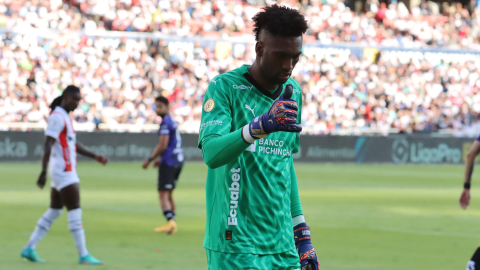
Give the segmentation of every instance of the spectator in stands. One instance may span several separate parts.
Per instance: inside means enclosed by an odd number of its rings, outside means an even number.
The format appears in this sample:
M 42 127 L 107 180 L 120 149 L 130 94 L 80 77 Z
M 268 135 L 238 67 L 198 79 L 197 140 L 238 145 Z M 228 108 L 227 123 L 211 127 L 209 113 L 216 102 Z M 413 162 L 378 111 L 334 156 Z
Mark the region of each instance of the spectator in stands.
M 74 113 L 76 121 L 93 130 L 100 125 L 131 124 L 140 127 L 145 124 L 157 124 L 158 120 L 151 108 L 154 96 L 163 95 L 168 97 L 181 130 L 185 132 L 198 132 L 203 95 L 209 81 L 218 74 L 252 60 L 251 44 L 247 44 L 243 51 L 234 51 L 226 56 L 198 43 L 189 48 L 186 44 L 149 39 L 137 39 L 57 35 L 44 39 L 38 39 L 33 36 L 6 33 L 0 44 L 0 122 L 21 122 L 44 123 L 49 104 L 67 84 L 80 85 L 84 94 L 84 101 Z M 339 54 L 328 57 L 313 54 L 301 59 L 294 75 L 302 86 L 305 103 L 302 119 L 306 132 L 322 134 L 379 130 L 385 133 L 391 128 L 409 131 L 454 128 L 467 128 L 478 123 L 478 113 L 480 109 L 480 79 L 479 60 L 435 63 L 424 60 L 412 60 L 384 55 L 373 61 Z M 253 7 L 224 1 L 203 2 L 137 1 L 127 5 L 119 2 L 109 7 L 93 1 L 85 1 L 79 6 L 58 1 L 29 1 L 15 13 L 9 7 L 0 5 L 0 11 L 7 9 L 8 19 L 7 24 L 14 28 L 24 26 L 74 30 L 90 21 L 92 30 L 116 26 L 137 31 L 149 31 L 143 20 L 130 24 L 118 23 L 120 18 L 147 18 L 146 13 L 152 12 L 152 19 L 167 33 L 203 33 L 219 31 L 229 35 L 237 31 L 249 31 L 248 15 Z M 309 7 L 305 11 L 311 19 L 311 34 L 320 37 L 322 41 L 378 42 L 391 46 L 424 46 L 431 28 L 427 22 L 419 28 L 407 20 L 409 16 L 400 5 L 379 6 L 375 0 L 370 2 L 367 13 L 354 16 L 341 2 L 331 1 L 327 4 Z M 450 5 L 446 24 L 431 35 L 431 45 L 451 44 L 444 31 L 458 31 L 468 46 L 479 43 L 471 37 L 476 30 L 476 13 L 471 17 L 460 7 Z M 182 32 L 182 21 L 199 20 L 207 16 L 212 24 L 206 28 L 190 25 L 189 32 Z M 417 33 L 415 38 L 403 35 L 408 24 L 409 33 Z M 422 12 L 435 12 L 423 5 Z M 373 14 L 379 14 L 381 9 L 385 12 L 375 20 Z M 58 16 L 46 15 L 58 11 Z M 305 9 L 304 0 L 299 7 Z M 243 23 L 234 18 L 246 19 Z M 376 32 L 383 27 L 384 31 Z
M 92 1 L 54 0 L 48 1 L 28 0 L 21 6 L 11 7 L 0 0 L 0 26 L 5 25 L 10 29 L 18 29 L 39 28 L 43 29 L 85 31 L 105 30 L 149 32 L 158 30 L 161 34 L 182 36 L 205 35 L 219 37 L 228 37 L 242 35 L 251 36 L 252 23 L 251 18 L 259 9 L 240 1 L 224 1 L 216 0 L 210 1 L 164 0 L 140 1 L 134 0 Z M 480 37 L 476 34 L 479 30 L 479 9 L 471 14 L 458 3 L 450 6 L 447 2 L 442 4 L 442 15 L 439 6 L 432 2 L 422 2 L 420 6 L 412 8 L 410 12 L 404 4 L 393 2 L 387 7 L 385 3 L 379 4 L 377 0 L 367 1 L 365 13 L 354 14 L 341 0 L 330 0 L 324 3 L 318 0 L 311 0 L 309 6 L 307 1 L 299 1 L 294 5 L 302 11 L 309 20 L 310 26 L 305 40 L 326 43 L 351 42 L 372 45 L 415 47 L 433 46 L 438 47 L 479 49 Z M 290 6 L 297 1 L 277 1 Z

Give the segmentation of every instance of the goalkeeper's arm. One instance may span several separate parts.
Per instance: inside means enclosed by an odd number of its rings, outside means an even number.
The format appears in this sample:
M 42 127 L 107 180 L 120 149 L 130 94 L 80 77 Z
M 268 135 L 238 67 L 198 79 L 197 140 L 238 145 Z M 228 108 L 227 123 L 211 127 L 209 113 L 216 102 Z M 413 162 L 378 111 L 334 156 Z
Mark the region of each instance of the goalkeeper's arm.
M 301 269 L 312 269 L 319 270 L 319 260 L 311 243 L 310 236 L 310 230 L 305 221 L 299 197 L 297 180 L 292 157 L 291 164 L 291 210 L 292 222 L 294 233 L 294 238 L 296 247 L 299 254 Z
M 302 208 L 299 196 L 297 180 L 296 174 L 293 163 L 293 159 L 292 157 L 290 161 L 291 167 L 290 165 L 291 179 L 291 213 L 293 224 L 294 227 L 300 223 L 295 224 L 295 221 L 299 219 L 297 217 L 301 216 L 302 222 L 304 222 Z
M 243 140 L 241 136 L 242 128 L 236 131 L 222 136 L 220 135 L 213 135 L 207 136 L 202 139 L 202 153 L 204 160 L 208 167 L 214 169 L 227 164 L 234 160 L 250 145 Z
M 251 144 L 256 140 L 264 137 L 271 133 L 279 131 L 294 132 L 300 132 L 302 128 L 300 124 L 296 123 L 298 112 L 298 105 L 291 97 L 293 92 L 293 88 L 290 84 L 286 86 L 283 96 L 272 104 L 269 110 L 265 113 L 256 118 L 242 128 L 229 134 L 223 135 L 213 134 L 202 138 L 202 153 L 204 160 L 208 167 L 214 169 L 227 164 L 235 159 Z

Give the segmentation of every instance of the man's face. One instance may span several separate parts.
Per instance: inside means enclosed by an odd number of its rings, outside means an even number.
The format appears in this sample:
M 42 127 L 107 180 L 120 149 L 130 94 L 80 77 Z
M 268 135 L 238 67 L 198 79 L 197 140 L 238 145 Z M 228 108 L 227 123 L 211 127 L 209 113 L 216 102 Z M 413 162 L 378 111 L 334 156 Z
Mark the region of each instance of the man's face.
M 158 116 L 163 117 L 168 114 L 168 105 L 167 105 L 162 102 L 156 101 L 155 104 L 156 106 L 155 111 Z
M 263 74 L 272 84 L 284 84 L 291 75 L 293 69 L 299 60 L 299 58 L 302 53 L 302 45 L 303 41 L 302 36 L 296 37 L 284 37 L 278 36 L 276 37 L 265 31 L 261 35 L 260 40 L 256 45 L 257 58 L 260 62 L 260 67 Z
M 81 97 L 80 93 L 70 93 L 65 96 L 63 101 L 64 107 L 67 111 L 74 111 L 78 106 L 81 99 Z

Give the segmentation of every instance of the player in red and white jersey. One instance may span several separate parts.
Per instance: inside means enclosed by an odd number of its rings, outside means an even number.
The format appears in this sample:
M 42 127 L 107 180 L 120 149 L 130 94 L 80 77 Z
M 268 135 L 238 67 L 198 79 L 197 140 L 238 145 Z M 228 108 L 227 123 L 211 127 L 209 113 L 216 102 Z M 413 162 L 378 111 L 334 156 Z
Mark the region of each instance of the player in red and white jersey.
M 45 187 L 47 167 L 51 180 L 51 198 L 50 207 L 38 221 L 36 226 L 27 244 L 21 252 L 21 257 L 34 262 L 44 262 L 38 256 L 35 249 L 40 240 L 46 235 L 54 221 L 61 215 L 64 205 L 68 211 L 68 226 L 80 256 L 79 261 L 80 264 L 102 264 L 102 262 L 94 257 L 88 252 L 86 247 L 85 232 L 82 225 L 82 211 L 80 207 L 79 178 L 76 171 L 77 153 L 94 159 L 104 165 L 108 162 L 108 157 L 97 155 L 87 149 L 80 143 L 76 141 L 76 134 L 69 113 L 77 108 L 81 99 L 80 90 L 77 86 L 70 85 L 64 91 L 61 96 L 57 97 L 50 106 L 52 110 L 48 120 L 48 124 L 45 135 L 44 153 L 42 159 L 42 170 L 36 184 L 41 188 Z
M 52 179 L 51 183 L 51 187 L 59 190 L 71 184 L 80 182 L 76 171 L 77 154 L 76 149 L 76 134 L 73 128 L 70 116 L 66 110 L 60 106 L 57 106 L 51 113 L 48 120 L 48 125 L 44 135 L 55 139 L 55 142 L 52 146 L 50 156 L 50 164 L 48 172 Z

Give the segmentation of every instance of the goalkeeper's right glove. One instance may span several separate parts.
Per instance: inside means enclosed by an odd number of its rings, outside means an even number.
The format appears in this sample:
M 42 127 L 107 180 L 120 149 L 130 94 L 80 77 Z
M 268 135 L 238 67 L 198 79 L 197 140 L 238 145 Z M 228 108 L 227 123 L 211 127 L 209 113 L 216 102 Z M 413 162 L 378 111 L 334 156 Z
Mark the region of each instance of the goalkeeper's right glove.
M 296 248 L 299 254 L 301 267 L 302 270 L 320 270 L 320 263 L 315 251 L 312 245 L 310 235 L 310 230 L 306 223 L 304 222 L 294 227 L 294 237 Z
M 291 98 L 293 92 L 293 88 L 291 84 L 287 84 L 285 88 L 283 96 L 281 97 L 273 103 L 267 112 L 255 118 L 242 129 L 242 137 L 244 141 L 251 144 L 256 140 L 263 138 L 269 134 L 277 131 L 296 132 L 301 132 L 302 128 L 301 124 L 297 123 L 298 105 L 296 101 Z

